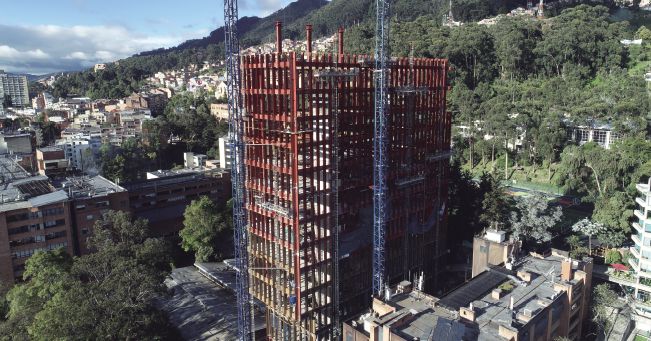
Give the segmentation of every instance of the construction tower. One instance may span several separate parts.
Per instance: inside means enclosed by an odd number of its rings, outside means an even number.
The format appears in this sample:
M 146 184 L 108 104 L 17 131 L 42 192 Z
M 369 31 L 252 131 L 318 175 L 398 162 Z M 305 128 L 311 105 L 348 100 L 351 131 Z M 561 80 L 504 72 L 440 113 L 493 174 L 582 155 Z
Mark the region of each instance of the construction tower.
M 245 150 L 243 163 L 246 176 L 246 208 L 251 294 L 266 304 L 267 332 L 271 340 L 339 340 L 341 335 L 340 322 L 366 310 L 373 303 L 374 185 L 374 146 L 376 57 L 346 55 L 343 50 L 343 30 L 339 34 L 338 51 L 334 54 L 282 52 L 282 26 L 277 24 L 278 53 L 241 57 Z M 447 197 L 450 148 L 450 116 L 446 108 L 447 75 L 449 68 L 446 60 L 410 58 L 387 58 L 386 99 L 385 238 L 384 283 L 390 286 L 423 273 L 423 291 L 435 295 L 442 290 L 445 265 L 447 221 L 445 202 Z M 307 46 L 311 47 L 311 38 L 309 33 Z

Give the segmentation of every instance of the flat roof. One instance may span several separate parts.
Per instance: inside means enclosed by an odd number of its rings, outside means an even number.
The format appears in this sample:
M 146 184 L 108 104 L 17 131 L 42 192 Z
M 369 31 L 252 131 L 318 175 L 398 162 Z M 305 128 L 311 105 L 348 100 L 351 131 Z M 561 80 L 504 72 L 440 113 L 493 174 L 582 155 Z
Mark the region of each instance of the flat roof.
M 41 206 L 57 202 L 98 197 L 125 190 L 111 181 L 98 175 L 91 176 L 81 173 L 68 173 L 63 176 L 56 175 L 48 176 L 28 172 L 11 157 L 0 157 L 0 213 L 12 210 Z
M 436 335 L 449 335 L 442 338 L 431 338 L 431 340 L 451 339 L 460 328 L 450 321 L 464 325 L 463 340 L 493 341 L 505 339 L 498 334 L 500 325 L 508 326 L 512 329 L 522 330 L 546 316 L 540 314 L 547 306 L 561 304 L 559 300 L 567 294 L 563 291 L 557 292 L 552 281 L 570 286 L 576 283 L 576 279 L 569 282 L 560 279 L 562 257 L 552 255 L 543 259 L 527 256 L 518 259 L 512 271 L 500 266 L 492 266 L 460 287 L 438 299 L 415 291 L 408 294 L 394 295 L 386 304 L 396 308 L 396 312 L 382 318 L 381 322 L 385 323 L 405 312 L 412 310 L 416 312 L 414 319 L 401 327 L 397 328 L 396 334 L 405 339 L 413 339 L 417 337 L 423 340 L 428 331 L 434 332 L 442 322 L 444 327 Z M 459 318 L 459 309 L 463 307 L 470 309 L 470 303 L 474 303 L 475 323 L 470 323 Z M 514 284 L 514 289 L 509 292 L 503 293 L 500 299 L 493 298 L 492 291 L 507 280 Z M 531 274 L 531 281 L 526 283 L 515 277 L 519 270 Z M 525 315 L 525 309 L 532 317 L 530 321 L 525 321 L 518 318 L 519 314 Z M 509 301 L 512 296 L 514 303 L 514 314 L 509 313 Z M 378 319 L 369 315 L 362 315 L 361 320 L 365 318 Z M 357 329 L 363 328 L 358 325 Z

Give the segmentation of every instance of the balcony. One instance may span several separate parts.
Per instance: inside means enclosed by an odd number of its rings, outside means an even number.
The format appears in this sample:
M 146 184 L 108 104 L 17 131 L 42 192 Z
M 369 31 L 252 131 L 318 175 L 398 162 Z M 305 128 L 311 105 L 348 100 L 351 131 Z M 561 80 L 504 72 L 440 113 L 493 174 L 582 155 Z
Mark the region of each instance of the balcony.
M 639 197 L 636 197 L 635 199 L 636 203 L 637 203 L 643 207 L 646 207 L 647 205 L 645 201 L 643 201 L 645 200 Z
M 643 213 L 638 210 L 634 210 L 634 213 L 636 217 L 639 217 L 637 218 L 644 221 L 645 220 L 646 220 Z
M 641 225 L 637 222 L 633 222 L 633 224 L 632 224 L 635 229 L 640 233 L 644 232 L 644 231 Z
M 635 258 L 639 259 L 641 256 L 641 255 L 638 249 L 634 247 L 632 248 L 630 248 L 630 250 L 633 254 Z
M 636 189 L 641 192 L 646 193 L 647 193 L 648 196 L 649 190 L 649 185 L 647 184 L 636 184 Z
M 641 245 L 643 244 L 639 237 L 637 236 L 641 234 L 640 232 L 638 235 L 632 235 L 632 239 L 637 245 Z

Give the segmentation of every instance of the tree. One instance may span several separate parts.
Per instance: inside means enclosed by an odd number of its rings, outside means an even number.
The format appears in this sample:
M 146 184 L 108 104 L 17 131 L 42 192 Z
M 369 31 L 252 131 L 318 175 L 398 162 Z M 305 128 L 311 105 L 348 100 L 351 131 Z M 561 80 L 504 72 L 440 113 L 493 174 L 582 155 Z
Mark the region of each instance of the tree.
M 570 250 L 572 250 L 581 246 L 582 244 L 581 240 L 580 240 L 579 236 L 575 235 L 573 235 L 566 237 L 565 240 L 570 247 Z
M 603 333 L 607 332 L 607 326 L 612 326 L 613 322 L 610 312 L 611 308 L 617 300 L 618 297 L 616 292 L 610 288 L 612 284 L 606 283 L 595 286 L 592 292 L 591 315 L 592 322 L 596 325 L 598 330 Z
M 614 192 L 607 196 L 602 196 L 596 203 L 594 213 L 592 217 L 593 220 L 603 223 L 607 227 L 616 231 L 622 231 L 630 234 L 631 228 L 630 229 L 631 221 L 634 217 L 633 209 L 635 208 L 633 199 L 625 192 Z
M 95 237 L 89 238 L 88 244 L 98 252 L 72 260 L 63 247 L 52 251 L 37 251 L 26 263 L 25 277 L 30 281 L 15 286 L 7 296 L 10 303 L 9 320 L 0 325 L 0 336 L 7 338 L 6 331 L 13 330 L 12 335 L 24 335 L 27 339 L 38 340 L 176 340 L 181 338 L 163 311 L 153 305 L 153 301 L 167 296 L 167 288 L 164 281 L 170 273 L 171 253 L 170 244 L 162 238 L 147 238 L 149 230 L 147 221 L 141 218 L 132 222 L 130 213 L 110 211 L 104 215 L 104 223 L 99 221 L 94 225 Z M 26 318 L 22 321 L 15 321 L 14 317 Z
M 622 258 L 620 252 L 616 250 L 609 250 L 606 255 L 605 263 L 608 264 L 621 264 L 622 260 Z
M 625 234 L 620 231 L 607 230 L 607 231 L 598 235 L 598 239 L 600 243 L 605 244 L 606 248 L 611 245 L 614 247 L 618 247 L 622 245 L 622 244 L 626 238 Z
M 206 196 L 198 200 L 193 200 L 184 213 L 184 224 L 185 228 L 181 230 L 179 234 L 182 238 L 181 246 L 186 251 L 195 251 L 195 257 L 197 262 L 208 262 L 215 254 L 214 247 L 217 243 L 219 237 L 232 230 L 232 215 L 231 210 L 226 210 L 222 205 L 221 207 Z M 233 205 L 230 201 L 228 205 Z
M 593 235 L 598 235 L 607 231 L 603 223 L 591 221 L 587 218 L 583 219 L 572 226 L 572 230 L 576 232 L 580 232 L 588 235 L 589 239 L 589 253 L 591 256 L 591 240 Z
M 513 230 L 513 235 L 523 237 L 528 241 L 544 242 L 550 241 L 552 236 L 549 230 L 551 228 L 563 218 L 562 209 L 558 206 L 554 208 L 549 207 L 548 194 L 534 190 L 530 192 L 531 196 L 525 197 L 516 197 L 516 207 L 517 211 L 512 211 L 509 220 Z
M 500 175 L 485 174 L 481 176 L 480 189 L 483 194 L 484 192 L 482 206 L 483 210 L 480 216 L 480 222 L 489 223 L 489 226 L 499 230 L 499 222 L 509 208 L 509 199 L 506 193 L 504 192 L 505 188 L 500 182 Z
M 82 150 L 81 155 L 81 159 L 82 169 L 85 173 L 90 174 L 94 174 L 98 171 L 96 171 L 96 166 L 94 157 L 94 153 L 90 147 L 89 147 Z

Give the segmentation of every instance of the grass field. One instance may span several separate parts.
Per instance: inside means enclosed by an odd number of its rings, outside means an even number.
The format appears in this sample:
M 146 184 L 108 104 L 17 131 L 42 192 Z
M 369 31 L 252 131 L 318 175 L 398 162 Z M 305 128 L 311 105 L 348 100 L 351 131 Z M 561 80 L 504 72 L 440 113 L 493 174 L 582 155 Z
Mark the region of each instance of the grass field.
M 645 337 L 638 335 L 637 335 L 634 340 L 635 341 L 646 341 L 649 340 Z

